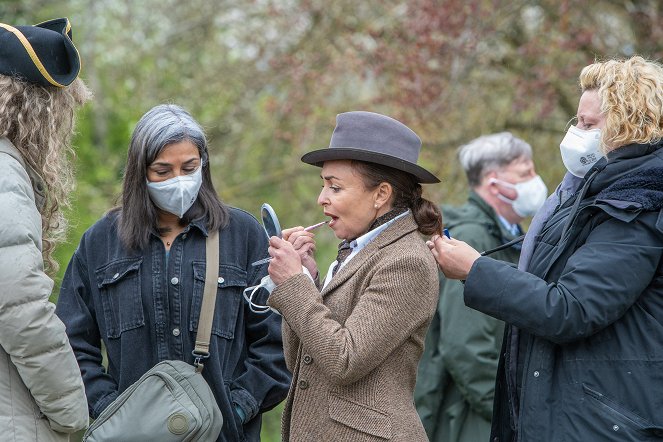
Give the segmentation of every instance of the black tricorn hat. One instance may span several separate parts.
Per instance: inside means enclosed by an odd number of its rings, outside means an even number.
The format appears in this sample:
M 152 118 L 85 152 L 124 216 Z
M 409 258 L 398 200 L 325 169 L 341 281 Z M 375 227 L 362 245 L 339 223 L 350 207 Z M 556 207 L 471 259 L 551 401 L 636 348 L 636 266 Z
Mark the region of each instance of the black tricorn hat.
M 16 76 L 28 82 L 48 86 L 64 87 L 72 83 L 78 76 L 81 66 L 79 53 L 73 43 L 70 23 L 67 17 L 51 20 L 32 26 L 13 26 L 0 23 L 0 73 L 5 75 Z
M 423 167 L 416 165 L 421 147 L 421 140 L 413 131 L 399 121 L 381 114 L 362 111 L 354 111 L 338 114 L 336 118 L 336 125 L 331 138 L 329 147 L 304 154 L 301 159 L 305 163 L 321 167 L 325 161 L 336 160 L 359 160 L 391 167 L 411 174 L 421 183 L 437 183 L 441 181 Z

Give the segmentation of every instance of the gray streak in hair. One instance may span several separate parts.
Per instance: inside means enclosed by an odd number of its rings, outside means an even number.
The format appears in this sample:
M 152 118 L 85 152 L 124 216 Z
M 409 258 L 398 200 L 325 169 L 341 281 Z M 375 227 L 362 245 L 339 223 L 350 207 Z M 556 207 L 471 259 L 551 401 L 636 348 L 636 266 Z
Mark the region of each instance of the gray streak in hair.
M 206 163 L 208 158 L 206 137 L 203 129 L 193 118 L 189 113 L 179 106 L 171 104 L 165 104 L 154 107 L 143 116 L 137 124 L 133 134 L 137 141 L 136 146 L 146 146 L 145 157 L 146 165 L 151 164 L 156 158 L 165 146 L 187 140 L 192 142 L 198 149 L 203 163 Z
M 530 145 L 522 139 L 516 137 L 509 132 L 503 132 L 479 137 L 460 147 L 458 151 L 458 157 L 462 167 L 466 174 L 470 186 L 473 187 L 480 185 L 483 178 L 487 173 L 498 170 L 508 165 L 517 159 L 522 158 L 531 160 L 532 156 L 532 150 Z
M 121 211 L 118 230 L 123 243 L 128 249 L 141 250 L 148 245 L 153 231 L 161 233 L 157 210 L 150 198 L 147 189 L 147 169 L 155 160 L 166 146 L 184 141 L 190 141 L 199 149 L 202 165 L 202 183 L 195 202 L 180 220 L 180 225 L 186 225 L 195 219 L 205 217 L 208 230 L 217 230 L 227 225 L 229 218 L 228 209 L 220 200 L 213 184 L 209 167 L 207 142 L 203 129 L 190 114 L 177 105 L 167 104 L 155 106 L 140 119 L 135 128 L 130 142 L 124 176 L 121 206 L 114 209 Z

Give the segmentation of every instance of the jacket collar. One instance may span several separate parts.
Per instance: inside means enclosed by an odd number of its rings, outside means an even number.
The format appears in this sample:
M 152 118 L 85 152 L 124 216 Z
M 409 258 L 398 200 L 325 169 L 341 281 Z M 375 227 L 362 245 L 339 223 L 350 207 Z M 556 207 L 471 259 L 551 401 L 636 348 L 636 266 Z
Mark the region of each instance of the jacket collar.
M 589 185 L 588 196 L 595 196 L 597 202 L 607 204 L 617 209 L 632 211 L 640 209 L 649 210 L 660 210 L 663 206 L 663 163 L 661 143 L 653 145 L 647 144 L 634 144 L 622 147 L 608 153 L 607 160 L 604 168 Z
M 191 221 L 184 229 L 183 233 L 188 232 L 193 228 L 197 229 L 202 233 L 204 237 L 208 237 L 207 220 L 206 215 Z M 151 235 L 160 241 L 161 241 L 161 238 L 155 227 L 151 229 Z M 120 211 L 118 211 L 117 216 L 119 216 Z
M 608 152 L 606 156 L 609 163 L 610 162 L 626 159 L 638 158 L 643 157 L 652 153 L 659 149 L 661 146 L 660 142 L 656 144 L 632 144 L 621 147 Z
M 36 206 L 41 214 L 45 206 L 46 202 L 46 195 L 44 182 L 40 176 L 25 162 L 21 153 L 13 144 L 10 140 L 5 137 L 0 137 L 0 152 L 3 152 L 11 156 L 18 161 L 27 173 L 32 185 Z
M 614 182 L 606 188 L 599 192 L 596 199 L 597 203 L 604 203 L 618 209 L 627 210 L 631 211 L 641 209 L 649 211 L 656 211 L 663 208 L 663 167 L 653 167 L 649 168 L 645 168 L 624 176 L 619 180 Z
M 618 148 L 610 152 L 603 158 L 593 166 L 584 178 L 586 182 L 594 169 L 599 169 L 600 171 L 589 185 L 587 192 L 587 196 L 593 196 L 630 174 L 652 167 L 663 167 L 661 143 L 653 145 L 647 144 L 632 144 Z
M 356 273 L 357 270 L 371 257 L 381 249 L 408 234 L 417 230 L 418 227 L 414 219 L 413 215 L 410 213 L 397 220 L 363 248 L 347 265 L 340 269 L 321 293 L 323 297 L 343 283 Z
M 485 214 L 486 217 L 490 219 L 490 225 L 486 225 L 490 232 L 494 232 L 494 236 L 506 243 L 520 235 L 514 235 L 511 231 L 507 229 L 503 222 L 499 219 L 497 214 L 493 207 L 488 204 L 481 196 L 474 191 L 470 190 L 468 201 L 476 206 L 481 211 Z M 522 230 L 522 229 L 518 223 L 518 227 Z
M 191 221 L 189 225 L 198 229 L 202 232 L 205 237 L 208 236 L 207 222 L 207 218 L 206 216 L 202 216 L 202 217 L 196 219 L 192 221 Z
M 574 212 L 569 215 L 572 220 L 583 201 L 588 201 L 583 207 L 592 206 L 598 207 L 609 215 L 624 222 L 631 222 L 642 210 L 657 211 L 663 208 L 663 164 L 663 142 L 656 144 L 633 144 L 621 147 L 608 153 L 607 157 L 601 158 L 587 173 L 582 181 L 575 198 L 570 198 L 563 203 L 561 207 L 575 207 Z M 581 201 L 576 200 L 581 197 Z

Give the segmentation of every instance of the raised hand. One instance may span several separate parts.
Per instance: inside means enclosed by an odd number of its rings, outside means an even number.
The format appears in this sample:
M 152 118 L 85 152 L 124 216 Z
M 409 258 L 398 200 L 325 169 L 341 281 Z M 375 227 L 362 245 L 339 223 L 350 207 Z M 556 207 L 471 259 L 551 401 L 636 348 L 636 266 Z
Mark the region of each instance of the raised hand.
M 465 280 L 475 260 L 480 257 L 480 253 L 466 243 L 452 238 L 450 239 L 443 236 L 435 235 L 426 243 L 437 261 L 440 269 L 447 278 Z
M 285 240 L 292 244 L 294 248 L 298 253 L 300 257 L 302 265 L 307 268 L 313 278 L 316 278 L 318 271 L 316 262 L 314 258 L 314 253 L 316 249 L 316 246 L 313 232 L 305 230 L 302 226 L 299 226 L 283 230 L 282 235 L 284 240 Z

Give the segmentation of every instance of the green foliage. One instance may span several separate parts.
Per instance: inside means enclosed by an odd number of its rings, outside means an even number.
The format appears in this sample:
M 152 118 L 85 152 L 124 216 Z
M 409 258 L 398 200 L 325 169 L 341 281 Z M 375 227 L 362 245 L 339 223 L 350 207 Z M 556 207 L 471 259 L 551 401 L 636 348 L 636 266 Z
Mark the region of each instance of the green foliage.
M 327 146 L 337 112 L 355 109 L 380 111 L 403 120 L 420 134 L 424 143 L 420 163 L 442 177 L 443 184 L 425 187 L 425 194 L 433 201 L 459 203 L 465 199 L 466 183 L 455 156 L 456 147 L 480 135 L 509 129 L 532 144 L 539 172 L 552 190 L 564 172 L 557 146 L 577 104 L 577 76 L 581 67 L 598 58 L 640 53 L 653 58 L 661 58 L 663 1 L 600 0 L 589 6 L 582 0 L 390 0 L 386 1 L 254 0 L 246 2 L 191 0 L 185 4 L 177 0 L 5 0 L 0 3 L 0 21 L 19 25 L 67 15 L 72 21 L 74 39 L 83 59 L 82 76 L 97 96 L 79 115 L 75 163 L 78 184 L 67 214 L 71 226 L 67 242 L 60 245 L 56 256 L 61 265 L 59 280 L 83 232 L 114 204 L 119 194 L 127 146 L 136 120 L 152 106 L 168 101 L 185 106 L 204 126 L 210 139 L 212 175 L 222 200 L 256 214 L 265 200 L 277 210 L 283 226 L 308 225 L 324 219 L 316 200 L 319 189 L 319 169 L 300 163 L 299 158 L 305 151 Z M 317 231 L 317 258 L 323 275 L 334 256 L 338 240 L 327 227 Z M 264 416 L 263 441 L 278 441 L 280 406 Z

